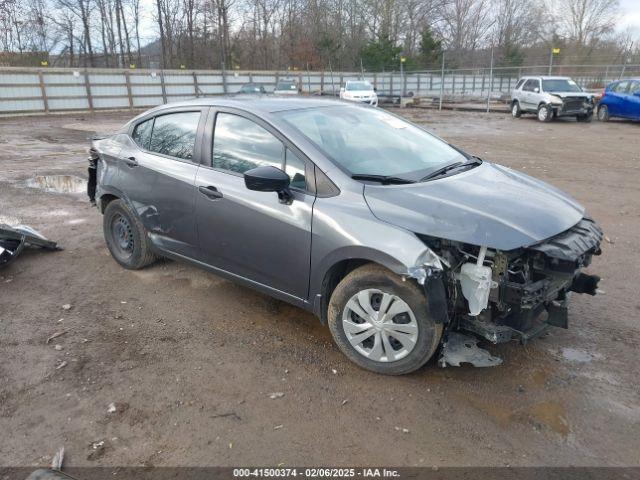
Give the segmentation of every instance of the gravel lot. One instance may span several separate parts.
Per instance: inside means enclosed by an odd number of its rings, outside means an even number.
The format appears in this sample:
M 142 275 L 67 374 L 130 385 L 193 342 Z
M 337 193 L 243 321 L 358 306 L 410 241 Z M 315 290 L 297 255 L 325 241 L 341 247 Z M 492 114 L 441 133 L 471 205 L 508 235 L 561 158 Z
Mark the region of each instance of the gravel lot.
M 165 261 L 139 272 L 122 270 L 111 258 L 103 242 L 101 217 L 82 194 L 58 194 L 24 186 L 35 175 L 66 174 L 86 177 L 86 138 L 94 131 L 109 132 L 132 116 L 131 112 L 0 119 L 0 222 L 21 222 L 34 227 L 66 248 L 60 253 L 26 252 L 0 276 L 0 465 L 46 465 L 57 448 L 65 446 L 67 466 L 288 465 L 496 466 L 507 465 L 640 466 L 640 387 L 637 373 L 640 342 L 638 279 L 640 268 L 640 125 L 618 121 L 584 124 L 564 120 L 542 125 L 532 117 L 515 120 L 504 114 L 440 112 L 414 109 L 401 112 L 469 152 L 544 179 L 576 197 L 604 228 L 607 239 L 589 271 L 601 275 L 604 295 L 574 297 L 568 330 L 557 329 L 523 348 L 513 343 L 489 349 L 504 359 L 504 365 L 486 370 L 469 367 L 440 369 L 433 362 L 410 376 L 385 377 L 366 372 L 349 363 L 333 344 L 327 328 L 306 312 L 180 263 Z M 67 333 L 46 344 L 47 337 L 62 330 Z M 92 442 L 104 442 L 102 448 L 93 449 Z

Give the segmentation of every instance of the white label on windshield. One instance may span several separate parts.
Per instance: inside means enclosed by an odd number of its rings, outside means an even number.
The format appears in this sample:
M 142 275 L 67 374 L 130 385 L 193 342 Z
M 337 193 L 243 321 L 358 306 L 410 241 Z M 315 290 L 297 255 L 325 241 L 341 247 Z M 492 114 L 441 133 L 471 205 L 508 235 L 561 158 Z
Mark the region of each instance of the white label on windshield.
M 568 80 L 568 82 L 570 85 L 577 86 L 576 82 L 572 80 Z

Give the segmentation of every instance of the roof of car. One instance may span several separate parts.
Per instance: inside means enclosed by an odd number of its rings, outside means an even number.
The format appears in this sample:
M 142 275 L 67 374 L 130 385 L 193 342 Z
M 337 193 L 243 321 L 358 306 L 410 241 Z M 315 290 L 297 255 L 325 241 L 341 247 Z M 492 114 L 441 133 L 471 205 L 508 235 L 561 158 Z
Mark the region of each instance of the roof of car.
M 328 107 L 338 105 L 351 105 L 350 103 L 342 102 L 336 99 L 327 99 L 298 97 L 274 96 L 262 96 L 258 97 L 254 96 L 238 96 L 236 97 L 222 97 L 200 98 L 184 101 L 169 103 L 156 108 L 159 110 L 169 108 L 175 108 L 193 106 L 209 106 L 232 107 L 238 108 L 247 111 L 253 111 L 267 113 L 308 108 Z
M 571 79 L 571 77 L 565 76 L 558 76 L 538 75 L 529 75 L 521 77 L 521 79 L 533 79 L 552 80 L 567 80 Z

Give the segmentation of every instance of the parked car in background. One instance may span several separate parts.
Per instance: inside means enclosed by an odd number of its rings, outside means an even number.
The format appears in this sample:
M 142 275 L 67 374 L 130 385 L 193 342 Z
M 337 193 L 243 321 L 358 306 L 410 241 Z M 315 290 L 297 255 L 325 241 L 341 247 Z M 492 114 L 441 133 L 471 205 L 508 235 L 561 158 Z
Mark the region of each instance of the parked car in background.
M 520 79 L 512 92 L 511 109 L 513 117 L 518 118 L 524 113 L 534 113 L 541 122 L 549 122 L 554 118 L 572 116 L 576 117 L 577 121 L 588 122 L 592 119 L 594 107 L 594 99 L 592 94 L 585 92 L 570 77 L 544 76 L 527 76 Z
M 243 85 L 242 86 L 238 93 L 243 94 L 266 94 L 267 92 L 262 83 L 248 83 Z
M 378 98 L 375 89 L 371 83 L 367 81 L 356 81 L 350 80 L 345 82 L 345 86 L 340 89 L 340 99 L 369 104 L 374 106 L 378 106 Z
M 383 110 L 333 100 L 272 97 L 235 98 L 203 98 L 159 106 L 135 117 L 113 135 L 94 140 L 90 152 L 96 167 L 95 201 L 102 215 L 106 244 L 116 262 L 128 269 L 141 269 L 160 255 L 187 262 L 315 313 L 329 328 L 337 345 L 348 358 L 365 369 L 387 374 L 406 374 L 424 365 L 440 347 L 440 364 L 454 365 L 467 361 L 477 366 L 496 366 L 502 361 L 476 346 L 477 336 L 495 344 L 518 339 L 524 344 L 553 326 L 568 328 L 567 306 L 572 292 L 595 295 L 599 278 L 581 272 L 600 251 L 602 232 L 577 201 L 550 185 L 509 168 L 467 154 L 404 119 Z
M 296 95 L 299 93 L 299 89 L 296 80 L 292 79 L 282 79 L 277 82 L 275 89 L 273 93 L 279 95 Z
M 636 120 L 640 120 L 640 79 L 626 79 L 614 82 L 608 85 L 603 92 L 602 97 L 598 106 L 598 119 L 601 121 L 607 121 L 612 117 L 616 117 Z

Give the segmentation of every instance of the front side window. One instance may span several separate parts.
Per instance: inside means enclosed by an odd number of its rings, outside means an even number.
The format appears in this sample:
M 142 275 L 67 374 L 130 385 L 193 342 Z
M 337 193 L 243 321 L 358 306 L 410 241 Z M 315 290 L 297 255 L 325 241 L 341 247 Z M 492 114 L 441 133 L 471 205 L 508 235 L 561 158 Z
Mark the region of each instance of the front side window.
M 248 170 L 261 166 L 271 166 L 282 168 L 284 161 L 284 145 L 272 134 L 252 121 L 238 115 L 223 113 L 218 113 L 216 117 L 213 146 L 213 159 L 212 166 L 217 169 L 242 174 Z
M 335 163 L 353 175 L 373 175 L 394 176 L 414 181 L 418 181 L 433 170 L 452 163 L 465 161 L 466 157 L 446 143 L 414 125 L 402 119 L 381 110 L 340 105 L 336 106 L 283 111 L 277 114 L 282 119 L 309 139 Z
M 200 112 L 181 112 L 162 115 L 156 117 L 151 136 L 149 150 L 161 154 L 188 160 L 193 159 L 197 130 L 200 117 Z
M 573 80 L 567 79 L 548 79 L 542 81 L 543 90 L 546 92 L 582 92 L 582 90 Z
M 640 92 L 640 81 L 633 81 L 629 89 L 629 94 L 633 94 L 632 95 L 637 93 Z
M 148 149 L 149 145 L 149 141 L 151 137 L 152 128 L 154 119 L 152 118 L 141 123 L 136 126 L 133 132 L 132 137 L 135 143 L 140 147 L 144 149 Z

